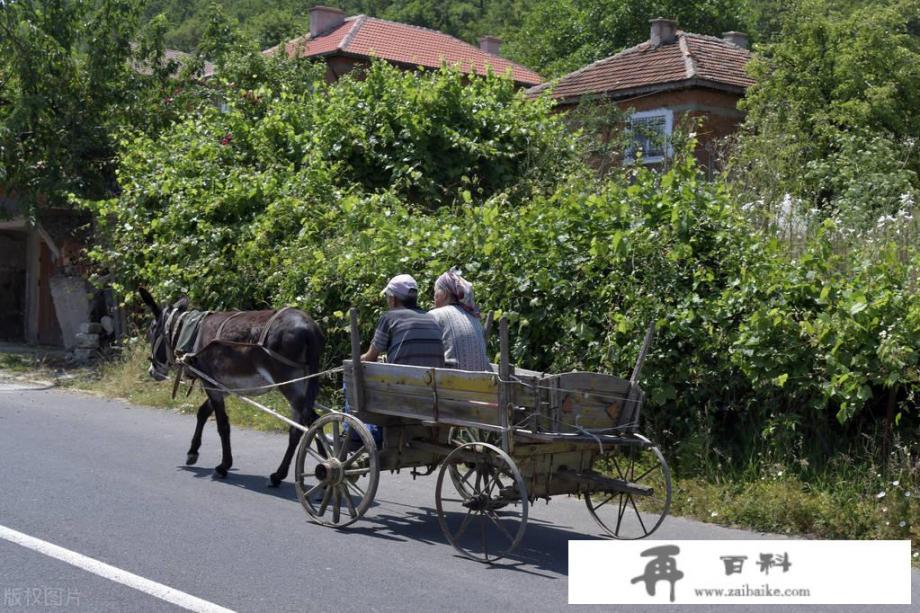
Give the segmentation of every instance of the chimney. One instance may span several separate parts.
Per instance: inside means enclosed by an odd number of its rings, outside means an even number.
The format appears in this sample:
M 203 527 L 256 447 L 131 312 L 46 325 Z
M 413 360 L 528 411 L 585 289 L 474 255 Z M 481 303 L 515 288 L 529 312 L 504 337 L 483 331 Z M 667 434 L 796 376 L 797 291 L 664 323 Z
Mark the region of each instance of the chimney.
M 480 49 L 488 53 L 496 56 L 500 56 L 500 52 L 502 41 L 502 39 L 495 36 L 487 35 L 479 38 L 479 43 Z
M 674 42 L 677 37 L 677 20 L 665 19 L 659 18 L 650 20 L 651 30 L 650 42 L 653 47 Z
M 341 9 L 324 6 L 315 6 L 309 9 L 310 31 L 310 37 L 313 38 L 323 34 L 344 23 L 345 14 Z
M 747 49 L 749 45 L 749 40 L 746 33 L 735 31 L 729 31 L 722 34 L 725 41 L 742 48 Z

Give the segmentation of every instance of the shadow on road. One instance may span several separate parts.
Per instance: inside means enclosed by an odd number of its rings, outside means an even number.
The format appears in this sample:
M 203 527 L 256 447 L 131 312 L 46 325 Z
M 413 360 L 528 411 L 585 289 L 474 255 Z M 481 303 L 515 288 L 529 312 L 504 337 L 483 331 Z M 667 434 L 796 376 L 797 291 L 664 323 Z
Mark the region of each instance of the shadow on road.
M 593 540 L 595 537 L 563 528 L 541 520 L 529 519 L 521 545 L 509 557 L 489 566 L 494 569 L 510 570 L 552 578 L 540 570 L 566 576 L 568 565 L 568 541 L 572 539 Z M 398 514 L 387 513 L 386 507 L 393 503 L 381 500 L 381 509 L 369 512 L 360 522 L 340 531 L 342 535 L 367 536 L 393 541 L 412 542 L 444 546 L 447 542 L 441 530 L 435 509 L 422 508 Z M 478 564 L 471 560 L 469 564 Z
M 447 542 L 441 530 L 435 508 L 421 508 L 383 499 L 377 499 L 363 518 L 353 525 L 337 530 L 344 537 L 367 537 L 394 542 L 410 542 L 441 546 L 446 546 Z M 598 537 L 562 527 L 538 518 L 530 517 L 522 542 L 515 552 L 507 558 L 488 567 L 497 570 L 510 570 L 550 578 L 567 574 L 568 562 L 568 541 L 574 539 L 593 540 Z M 293 483 L 286 481 L 277 488 L 269 488 L 267 475 L 242 474 L 232 469 L 226 479 L 216 479 L 212 467 L 179 465 L 176 470 L 189 472 L 196 478 L 211 478 L 231 486 L 254 492 L 288 500 L 293 504 L 297 504 Z M 401 507 L 405 509 L 394 513 L 394 507 Z
M 269 480 L 267 475 L 260 475 L 239 473 L 235 469 L 231 468 L 228 476 L 224 479 L 218 478 L 215 474 L 213 468 L 202 466 L 195 466 L 179 465 L 176 470 L 192 473 L 195 478 L 210 478 L 228 485 L 246 490 L 279 498 L 287 499 L 296 504 L 296 497 L 293 484 L 286 481 L 276 488 L 268 487 Z

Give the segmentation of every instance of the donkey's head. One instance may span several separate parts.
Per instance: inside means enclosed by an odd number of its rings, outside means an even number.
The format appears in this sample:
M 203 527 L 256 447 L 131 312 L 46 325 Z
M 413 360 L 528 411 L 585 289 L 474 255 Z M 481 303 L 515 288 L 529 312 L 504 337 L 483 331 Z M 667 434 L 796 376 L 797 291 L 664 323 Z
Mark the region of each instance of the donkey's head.
M 147 338 L 150 345 L 150 351 L 148 372 L 152 378 L 160 382 L 168 377 L 170 368 L 174 361 L 174 348 L 172 344 L 170 324 L 177 314 L 187 310 L 189 300 L 183 296 L 171 306 L 160 307 L 146 289 L 141 287 L 138 292 L 144 302 L 150 309 L 154 317 L 148 327 Z

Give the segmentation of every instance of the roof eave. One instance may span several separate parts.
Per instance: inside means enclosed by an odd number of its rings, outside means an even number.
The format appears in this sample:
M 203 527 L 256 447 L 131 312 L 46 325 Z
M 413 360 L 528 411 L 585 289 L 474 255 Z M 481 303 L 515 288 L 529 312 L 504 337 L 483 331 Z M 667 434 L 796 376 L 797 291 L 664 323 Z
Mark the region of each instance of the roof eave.
M 559 105 L 575 104 L 583 98 L 594 97 L 607 97 L 617 100 L 628 99 L 648 95 L 693 88 L 709 89 L 734 94 L 743 97 L 746 91 L 746 87 L 705 79 L 692 78 L 675 81 L 639 86 L 630 88 L 589 92 L 567 96 L 556 97 L 551 95 Z M 543 92 L 535 92 L 536 96 Z
M 375 59 L 379 59 L 398 66 L 409 69 L 419 68 L 419 67 L 431 70 L 436 70 L 441 67 L 430 66 L 419 63 L 388 59 L 373 55 L 352 52 L 340 49 L 334 49 L 325 52 L 301 56 L 310 59 L 319 58 L 340 57 L 368 61 Z M 523 81 L 516 79 L 512 76 L 512 80 L 518 85 L 534 87 L 543 83 L 540 81 Z M 500 72 L 492 66 L 494 73 L 503 75 L 509 72 L 513 74 L 513 70 L 508 69 Z M 469 74 L 473 71 L 465 70 L 463 72 Z M 463 62 L 456 62 L 453 64 L 463 64 Z

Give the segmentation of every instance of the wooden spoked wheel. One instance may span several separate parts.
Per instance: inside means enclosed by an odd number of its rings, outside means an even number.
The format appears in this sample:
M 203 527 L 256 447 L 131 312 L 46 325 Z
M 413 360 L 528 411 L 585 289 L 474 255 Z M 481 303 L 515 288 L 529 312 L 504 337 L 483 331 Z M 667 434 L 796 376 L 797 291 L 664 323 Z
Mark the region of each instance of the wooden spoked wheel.
M 502 443 L 500 433 L 473 427 L 454 426 L 450 428 L 448 438 L 451 446 L 458 447 L 471 442 L 483 442 L 498 446 Z M 458 492 L 469 495 L 469 491 L 465 483 L 475 469 L 475 463 L 448 464 L 448 471 L 451 481 Z
M 669 511 L 671 499 L 671 484 L 669 468 L 660 450 L 640 435 L 634 435 L 643 445 L 619 447 L 598 459 L 595 464 L 595 470 L 600 471 L 607 477 L 620 481 L 623 487 L 594 493 L 584 497 L 589 512 L 598 525 L 611 537 L 623 540 L 634 540 L 648 537 L 660 526 Z
M 439 524 L 448 542 L 464 556 L 476 561 L 490 563 L 507 556 L 519 545 L 525 531 L 528 514 L 528 498 L 525 484 L 515 463 L 504 451 L 489 443 L 471 442 L 455 448 L 445 459 L 438 474 L 436 500 Z M 452 465 L 461 476 L 459 487 L 448 477 Z
M 362 517 L 372 503 L 375 496 L 379 478 L 377 448 L 371 433 L 361 421 L 348 414 L 334 412 L 317 419 L 303 436 L 296 456 L 295 473 L 295 487 L 299 501 L 312 519 L 321 525 L 337 527 L 348 526 Z

